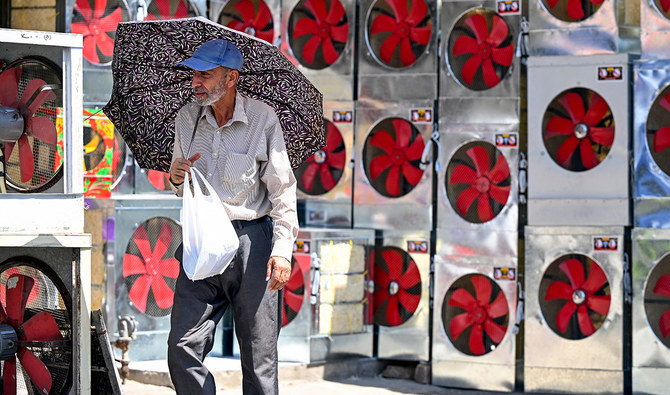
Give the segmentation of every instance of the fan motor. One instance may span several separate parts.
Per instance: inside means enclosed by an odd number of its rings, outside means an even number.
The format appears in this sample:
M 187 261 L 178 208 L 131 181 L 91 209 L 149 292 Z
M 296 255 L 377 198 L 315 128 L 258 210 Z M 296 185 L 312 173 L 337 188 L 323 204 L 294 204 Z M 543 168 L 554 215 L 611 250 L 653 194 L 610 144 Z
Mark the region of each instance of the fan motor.
M 17 344 L 18 338 L 16 332 L 12 326 L 5 324 L 0 324 L 0 360 L 3 361 L 7 360 L 15 355 L 17 350 Z

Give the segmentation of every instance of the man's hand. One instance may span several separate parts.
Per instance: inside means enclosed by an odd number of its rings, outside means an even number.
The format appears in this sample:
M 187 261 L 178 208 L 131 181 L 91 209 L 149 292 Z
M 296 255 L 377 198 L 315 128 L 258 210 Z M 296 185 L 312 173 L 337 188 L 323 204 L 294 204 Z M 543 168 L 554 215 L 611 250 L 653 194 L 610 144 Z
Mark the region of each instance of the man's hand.
M 172 164 L 170 170 L 170 178 L 174 185 L 179 185 L 184 182 L 184 178 L 187 171 L 188 172 L 193 165 L 194 162 L 200 158 L 200 153 L 196 153 L 190 158 L 188 160 L 183 158 L 177 158 Z
M 272 291 L 280 290 L 285 286 L 288 281 L 291 274 L 291 264 L 286 258 L 277 256 L 273 256 L 268 260 L 267 268 L 266 281 L 270 281 L 271 275 L 272 280 L 268 288 Z M 271 274 L 274 269 L 274 275 Z

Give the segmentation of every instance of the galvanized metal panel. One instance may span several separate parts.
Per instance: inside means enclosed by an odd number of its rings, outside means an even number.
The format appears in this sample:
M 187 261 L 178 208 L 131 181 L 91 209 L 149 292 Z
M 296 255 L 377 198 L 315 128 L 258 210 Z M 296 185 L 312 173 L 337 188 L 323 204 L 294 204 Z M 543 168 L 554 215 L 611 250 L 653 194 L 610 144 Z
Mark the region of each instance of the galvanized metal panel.
M 670 58 L 670 49 L 667 44 L 670 40 L 670 20 L 663 16 L 653 0 L 640 0 L 640 33 L 641 55 L 642 59 L 666 59 Z

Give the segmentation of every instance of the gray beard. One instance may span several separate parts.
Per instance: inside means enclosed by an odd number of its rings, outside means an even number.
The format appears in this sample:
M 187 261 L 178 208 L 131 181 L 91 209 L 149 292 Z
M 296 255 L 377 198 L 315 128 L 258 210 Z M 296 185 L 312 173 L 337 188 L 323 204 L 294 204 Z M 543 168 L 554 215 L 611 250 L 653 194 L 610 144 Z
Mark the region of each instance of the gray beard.
M 198 105 L 203 106 L 209 106 L 215 103 L 223 97 L 224 97 L 227 92 L 227 89 L 225 85 L 225 80 L 222 80 L 220 84 L 213 88 L 212 92 L 208 94 L 205 98 L 199 99 L 196 95 L 195 99 Z

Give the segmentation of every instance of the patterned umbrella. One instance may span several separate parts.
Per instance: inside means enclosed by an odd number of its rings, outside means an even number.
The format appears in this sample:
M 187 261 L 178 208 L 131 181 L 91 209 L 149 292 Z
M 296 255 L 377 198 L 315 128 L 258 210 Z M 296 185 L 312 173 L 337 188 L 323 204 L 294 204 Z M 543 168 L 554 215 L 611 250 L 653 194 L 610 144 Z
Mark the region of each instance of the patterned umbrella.
M 191 86 L 192 70 L 174 66 L 188 57 L 204 42 L 217 38 L 224 38 L 234 43 L 240 50 L 245 60 L 238 84 L 238 90 L 245 95 L 262 101 L 274 108 L 284 132 L 285 141 L 291 165 L 295 168 L 303 161 L 325 145 L 325 133 L 323 120 L 322 95 L 296 67 L 274 46 L 257 38 L 217 24 L 201 17 L 172 20 L 119 23 L 117 28 L 112 67 L 114 83 L 110 101 L 104 108 L 104 112 L 113 123 L 132 151 L 141 168 L 169 171 L 174 140 L 174 122 L 176 114 L 183 105 L 193 100 L 193 91 Z

